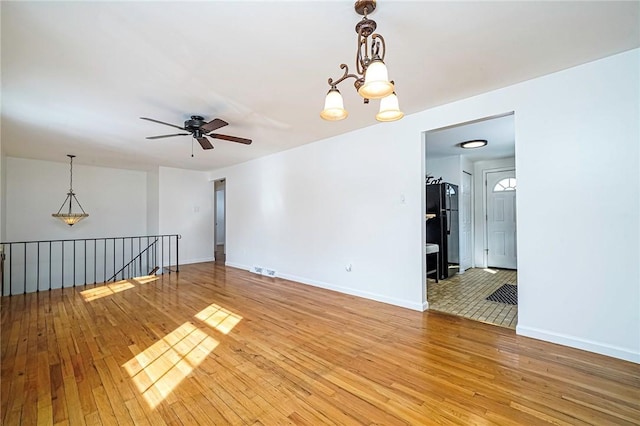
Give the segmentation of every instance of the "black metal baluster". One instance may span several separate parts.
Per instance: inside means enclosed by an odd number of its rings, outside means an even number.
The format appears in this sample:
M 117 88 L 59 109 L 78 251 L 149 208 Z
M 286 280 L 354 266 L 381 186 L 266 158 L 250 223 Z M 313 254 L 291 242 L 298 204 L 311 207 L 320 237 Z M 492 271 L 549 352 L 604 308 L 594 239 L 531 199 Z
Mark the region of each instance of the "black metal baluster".
M 125 240 L 123 236 L 122 241 L 122 266 L 124 269 L 125 263 Z M 122 278 L 123 280 L 125 276 L 124 274 L 124 270 L 123 268 L 122 274 Z M 116 279 L 117 281 L 117 278 Z
M 61 288 L 64 289 L 64 240 L 61 241 L 62 251 L 62 260 L 61 265 L 62 272 L 61 276 L 62 276 Z
M 85 238 L 84 243 L 84 286 L 88 285 L 87 284 L 87 241 Z
M 168 259 L 169 265 L 168 263 L 169 269 L 169 273 L 170 275 L 172 271 L 171 270 L 171 236 L 168 236 L 169 241 L 168 246 Z
M 138 237 L 138 252 L 140 252 L 141 256 L 139 256 L 138 269 L 138 275 L 140 276 L 144 275 L 142 273 L 143 268 L 142 267 L 142 261 L 141 242 L 141 237 Z
M 104 259 L 103 266 L 104 269 L 103 274 L 103 282 L 106 282 L 106 253 L 107 249 L 106 242 L 106 237 L 104 240 L 104 248 L 103 255 Z
M 73 240 L 73 260 L 72 264 L 73 270 L 72 287 L 75 287 L 76 283 L 76 240 Z
M 9 296 L 12 296 L 12 271 L 13 273 L 12 263 L 13 259 L 12 254 L 12 248 L 13 244 L 10 244 L 9 247 L 9 258 L 10 256 L 9 265 Z
M 37 285 L 37 292 L 39 292 L 39 272 L 40 254 L 40 242 L 37 242 L 37 269 L 36 267 L 37 273 L 37 277 L 36 281 Z
M 51 290 L 52 278 L 52 243 L 53 242 L 49 241 L 49 284 L 48 288 L 49 292 Z
M 27 273 L 27 242 L 23 243 L 24 247 L 24 266 L 23 285 L 23 294 L 26 294 Z
M 115 237 L 113 240 L 113 271 L 115 276 L 116 255 L 116 247 L 115 249 L 116 241 Z M 115 282 L 115 278 L 114 276 L 114 280 Z
M 97 239 L 94 239 L 94 284 L 97 284 Z
M 176 235 L 176 272 L 179 272 L 179 242 L 180 236 L 178 235 Z

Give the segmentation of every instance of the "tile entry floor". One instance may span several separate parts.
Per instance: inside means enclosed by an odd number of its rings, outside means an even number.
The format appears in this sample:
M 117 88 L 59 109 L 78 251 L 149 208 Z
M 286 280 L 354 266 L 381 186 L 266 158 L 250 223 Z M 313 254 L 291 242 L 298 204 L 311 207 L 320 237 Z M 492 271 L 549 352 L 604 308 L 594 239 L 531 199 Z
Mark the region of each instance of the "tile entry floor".
M 467 270 L 462 274 L 457 274 L 445 280 L 441 280 L 437 283 L 431 279 L 427 279 L 427 298 L 430 309 L 460 316 L 504 327 L 515 329 L 517 322 L 517 306 L 484 300 L 488 296 L 504 284 L 517 284 L 517 271 L 492 268 L 473 268 Z

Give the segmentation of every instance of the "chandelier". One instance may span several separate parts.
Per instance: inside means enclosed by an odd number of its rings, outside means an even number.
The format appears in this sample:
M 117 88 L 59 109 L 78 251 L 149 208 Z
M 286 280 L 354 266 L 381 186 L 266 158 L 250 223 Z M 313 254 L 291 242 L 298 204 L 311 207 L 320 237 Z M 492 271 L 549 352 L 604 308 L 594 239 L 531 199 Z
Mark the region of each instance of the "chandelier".
M 76 197 L 75 193 L 73 191 L 72 187 L 72 183 L 73 175 L 72 177 L 73 167 L 73 159 L 76 155 L 71 155 L 67 155 L 70 159 L 70 188 L 66 198 L 57 213 L 52 214 L 52 216 L 59 219 L 69 226 L 71 226 L 85 218 L 89 216 L 83 209 Z M 74 200 L 82 212 L 83 213 L 72 213 L 72 200 Z M 66 205 L 68 205 L 68 212 L 62 213 L 61 212 Z
M 340 68 L 344 70 L 343 76 L 336 80 L 329 78 L 328 82 L 330 89 L 326 95 L 324 108 L 320 114 L 321 118 L 331 121 L 346 119 L 348 113 L 344 108 L 343 98 L 336 85 L 349 78 L 355 78 L 354 86 L 357 91 L 364 99 L 364 103 L 368 104 L 370 99 L 380 99 L 380 109 L 375 118 L 379 121 L 395 121 L 401 119 L 405 114 L 399 110 L 398 99 L 394 90 L 394 82 L 388 80 L 388 73 L 384 60 L 386 49 L 384 38 L 380 34 L 374 33 L 377 26 L 376 22 L 368 18 L 368 13 L 372 13 L 376 7 L 376 0 L 361 0 L 355 2 L 355 9 L 356 13 L 363 16 L 362 20 L 356 24 L 355 30 L 358 35 L 356 59 L 356 74 L 350 74 L 347 64 L 341 64 Z

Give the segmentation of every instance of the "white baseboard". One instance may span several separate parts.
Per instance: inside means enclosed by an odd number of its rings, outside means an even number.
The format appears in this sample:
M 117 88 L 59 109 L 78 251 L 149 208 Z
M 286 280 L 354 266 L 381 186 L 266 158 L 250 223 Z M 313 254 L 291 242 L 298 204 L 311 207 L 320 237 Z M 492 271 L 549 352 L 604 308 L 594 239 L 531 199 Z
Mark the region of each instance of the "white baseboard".
M 286 274 L 278 274 L 281 278 L 321 288 L 368 299 L 393 305 L 418 311 L 423 311 L 423 304 L 400 299 L 390 298 L 386 296 L 377 294 L 334 285 L 327 283 L 302 277 Z
M 245 270 L 248 271 L 250 271 L 250 267 L 249 267 L 245 265 L 238 264 L 231 262 L 225 261 L 225 266 L 227 266 Z
M 562 334 L 525 326 L 516 325 L 516 333 L 523 336 L 545 341 L 579 349 L 604 355 L 640 364 L 640 354 L 624 348 Z
M 201 263 L 214 261 L 214 257 L 209 257 L 205 258 L 193 259 L 188 259 L 186 260 L 180 259 L 179 265 L 188 264 Z
M 299 283 L 334 291 L 384 303 L 422 312 L 428 308 L 428 303 L 416 303 L 404 300 L 390 298 L 386 296 L 373 293 L 356 290 L 302 277 L 288 274 L 279 273 L 277 277 L 281 278 Z M 226 262 L 225 265 L 245 270 L 251 272 L 251 267 L 231 262 Z

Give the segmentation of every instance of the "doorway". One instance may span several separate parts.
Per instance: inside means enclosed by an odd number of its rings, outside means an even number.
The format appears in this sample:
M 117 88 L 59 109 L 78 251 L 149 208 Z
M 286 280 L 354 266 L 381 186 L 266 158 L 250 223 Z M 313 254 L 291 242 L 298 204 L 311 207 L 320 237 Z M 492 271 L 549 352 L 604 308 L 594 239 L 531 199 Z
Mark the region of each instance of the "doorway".
M 459 259 L 459 272 L 437 280 L 433 274 L 425 276 L 427 300 L 430 309 L 514 329 L 517 323 L 517 228 L 515 195 L 516 191 L 515 156 L 515 118 L 513 112 L 508 114 L 485 118 L 425 132 L 425 204 L 427 211 L 429 206 L 428 193 L 433 191 L 429 184 L 450 184 L 458 189 L 459 213 L 459 228 L 456 233 L 458 241 L 454 243 L 441 238 L 446 245 L 444 250 L 454 248 L 458 253 L 446 253 L 449 259 Z M 426 211 L 425 253 L 428 244 L 433 249 L 433 233 L 429 233 L 430 212 Z M 472 140 L 487 140 L 487 145 L 474 149 L 462 149 L 462 143 Z M 430 271 L 429 267 L 435 255 L 426 253 L 425 271 Z M 514 293 L 516 297 L 506 298 L 497 297 L 494 293 L 501 295 L 508 289 Z
M 226 179 L 221 179 L 214 182 L 214 214 L 215 226 L 214 237 L 215 241 L 214 254 L 214 259 L 216 263 L 225 263 L 226 259 L 226 220 L 225 216 L 226 208 Z

